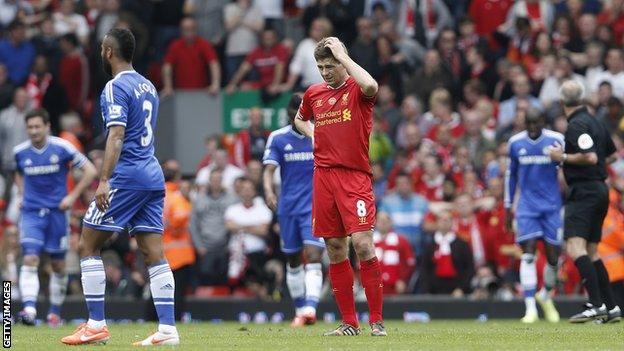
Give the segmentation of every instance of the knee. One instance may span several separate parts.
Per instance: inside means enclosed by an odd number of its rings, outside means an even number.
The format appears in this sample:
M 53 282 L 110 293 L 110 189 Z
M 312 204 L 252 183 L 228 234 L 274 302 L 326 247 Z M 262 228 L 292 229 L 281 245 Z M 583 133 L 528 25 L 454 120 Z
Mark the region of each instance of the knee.
M 25 255 L 23 258 L 23 265 L 34 267 L 38 267 L 39 265 L 40 260 L 38 256 L 36 255 Z
M 150 248 L 142 250 L 143 253 L 145 258 L 145 262 L 147 266 L 151 266 L 165 259 L 163 251 L 158 249 L 159 248 Z
M 374 245 L 372 240 L 364 239 L 358 240 L 354 242 L 354 248 L 358 257 L 361 261 L 365 261 L 369 260 L 374 257 L 375 253 Z
M 304 250 L 306 258 L 306 262 L 309 263 L 320 263 L 323 250 L 320 248 L 309 246 L 304 249 Z
M 343 261 L 347 259 L 348 253 L 348 248 L 346 244 L 338 243 L 331 243 L 331 242 L 327 244 L 328 255 L 331 263 L 338 263 Z
M 576 241 L 576 240 L 572 240 L 567 243 L 566 247 L 566 251 L 569 256 L 574 260 L 575 260 L 582 256 L 587 255 L 587 250 L 583 244 Z
M 299 267 L 297 266 L 301 265 L 302 259 L 301 261 L 301 256 L 300 252 L 299 252 L 295 254 L 291 254 L 287 255 L 287 260 L 290 267 L 292 268 Z
M 57 260 L 53 260 L 51 263 L 52 268 L 53 272 L 58 273 L 56 274 L 64 273 L 65 271 L 65 261 Z
M 98 249 L 87 242 L 81 237 L 78 244 L 78 251 L 81 258 L 92 256 L 99 256 L 99 249 Z

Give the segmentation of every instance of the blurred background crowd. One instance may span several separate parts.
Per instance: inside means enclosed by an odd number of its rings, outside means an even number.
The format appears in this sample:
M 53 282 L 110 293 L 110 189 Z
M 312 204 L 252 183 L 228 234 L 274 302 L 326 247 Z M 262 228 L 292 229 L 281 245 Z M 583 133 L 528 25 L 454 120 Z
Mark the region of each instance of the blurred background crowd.
M 527 113 L 542 113 L 549 128 L 564 133 L 567 121 L 558 103 L 558 88 L 564 80 L 573 79 L 583 83 L 587 102 L 612 133 L 621 157 L 610 167 L 612 200 L 600 253 L 619 260 L 608 266 L 613 282 L 624 281 L 624 227 L 620 191 L 624 189 L 624 156 L 622 147 L 624 83 L 624 1 L 620 0 L 179 0 L 0 0 L 0 158 L 1 162 L 0 261 L 3 278 L 16 281 L 19 263 L 18 204 L 11 196 L 12 147 L 26 139 L 23 116 L 30 108 L 43 107 L 51 113 L 53 132 L 73 143 L 97 165 L 101 166 L 104 133 L 99 110 L 99 95 L 108 78 L 101 69 L 100 44 L 105 32 L 114 27 L 131 28 L 137 39 L 134 67 L 154 82 L 164 100 L 182 90 L 204 90 L 208 97 L 252 88 L 262 90 L 262 100 L 269 102 L 285 92 L 300 91 L 322 80 L 312 55 L 315 44 L 323 37 L 337 35 L 347 46 L 352 57 L 379 81 L 370 151 L 379 216 L 376 237 L 378 255 L 383 263 L 385 291 L 389 294 L 451 294 L 458 297 L 511 299 L 519 294 L 517 269 L 521 252 L 506 228 L 503 201 L 508 137 L 523 130 Z M 275 217 L 263 202 L 261 157 L 270 131 L 262 125 L 262 105 L 250 110 L 248 127 L 233 135 L 206 129 L 205 157 L 197 162 L 197 174 L 181 174 L 176 160 L 161 160 L 168 180 L 165 245 L 169 262 L 184 280 L 176 283 L 183 294 L 201 296 L 254 296 L 275 301 L 284 297 L 284 260 L 279 248 L 279 229 Z M 143 297 L 149 288 L 135 241 L 122 232 L 111 239 L 104 254 L 108 296 Z M 67 257 L 71 294 L 80 294 L 79 262 L 76 250 L 81 217 L 95 190 L 96 183 L 73 210 Z M 561 261 L 559 294 L 581 293 L 580 279 L 572 262 L 564 256 Z M 235 236 L 250 226 L 249 213 L 253 213 L 253 232 Z M 538 273 L 545 258 L 538 256 Z

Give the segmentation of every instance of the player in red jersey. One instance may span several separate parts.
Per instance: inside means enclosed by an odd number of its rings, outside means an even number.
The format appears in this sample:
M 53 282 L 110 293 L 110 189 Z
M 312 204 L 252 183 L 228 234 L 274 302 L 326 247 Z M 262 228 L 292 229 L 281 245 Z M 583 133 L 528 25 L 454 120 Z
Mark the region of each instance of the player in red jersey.
M 360 263 L 361 280 L 368 302 L 372 336 L 387 336 L 382 319 L 382 299 L 383 289 L 380 264 L 375 255 L 372 231 L 375 225 L 376 211 L 372 187 L 372 172 L 369 160 L 369 141 L 372 125 L 372 113 L 379 85 L 372 76 L 350 58 L 344 45 L 335 36 L 321 40 L 317 45 L 314 54 L 318 68 L 325 82 L 310 86 L 305 93 L 295 121 L 297 129 L 314 140 L 314 158 L 312 228 L 314 236 L 324 237 L 330 260 L 329 274 L 337 304 L 342 316 L 342 324 L 325 336 L 358 335 L 360 330 L 355 307 L 353 291 L 354 275 L 348 256 L 348 237 L 350 236 Z

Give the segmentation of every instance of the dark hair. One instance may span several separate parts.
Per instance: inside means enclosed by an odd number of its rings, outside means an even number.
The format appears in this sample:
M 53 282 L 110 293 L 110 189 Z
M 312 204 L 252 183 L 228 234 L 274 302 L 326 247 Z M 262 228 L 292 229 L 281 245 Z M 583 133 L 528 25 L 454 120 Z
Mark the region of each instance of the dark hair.
M 30 111 L 25 115 L 25 122 L 27 122 L 31 119 L 39 117 L 43 120 L 44 124 L 48 124 L 50 123 L 50 119 L 49 114 L 45 109 L 41 108 L 37 108 Z
M 320 61 L 321 60 L 330 58 L 336 60 L 330 48 L 325 47 L 326 41 L 329 38 L 322 38 L 317 44 L 314 51 L 314 57 L 316 61 Z M 344 48 L 348 55 L 348 53 L 347 48 L 343 45 L 345 44 L 341 42 Z
M 291 120 L 294 119 L 297 112 L 302 101 L 302 93 L 297 92 L 292 95 L 287 107 L 287 111 L 288 115 Z
M 385 11 L 383 12 L 387 11 L 385 4 L 382 1 L 378 1 L 373 4 L 372 9 L 373 12 L 379 9 Z
M 175 170 L 168 168 L 164 165 L 163 165 L 162 169 L 164 176 L 165 183 L 166 182 L 170 182 L 176 179 L 177 173 Z
M 68 33 L 64 35 L 59 39 L 69 42 L 72 46 L 77 47 L 79 44 L 79 42 L 77 37 L 76 34 L 72 33 Z
M 406 177 L 411 179 L 411 175 L 404 171 L 401 171 L 397 173 L 395 177 L 395 180 L 401 177 Z
M 135 38 L 131 31 L 127 29 L 121 28 L 113 28 L 106 34 L 117 42 L 116 55 L 122 59 L 127 62 L 132 62 L 135 48 Z
M 25 27 L 24 23 L 20 20 L 17 19 L 13 21 L 8 25 L 7 30 L 10 32 L 16 29 Z

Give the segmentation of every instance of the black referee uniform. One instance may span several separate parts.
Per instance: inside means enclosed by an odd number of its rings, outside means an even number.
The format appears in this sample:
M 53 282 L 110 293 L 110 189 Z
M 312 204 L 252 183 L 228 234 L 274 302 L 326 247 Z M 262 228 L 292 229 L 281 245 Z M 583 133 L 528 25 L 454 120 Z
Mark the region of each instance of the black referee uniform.
M 599 159 L 596 165 L 578 165 L 564 164 L 563 170 L 568 187 L 567 197 L 565 203 L 564 233 L 565 240 L 571 237 L 582 237 L 589 243 L 600 243 L 603 222 L 608 210 L 609 200 L 608 188 L 604 181 L 607 177 L 606 158 L 614 153 L 616 149 L 609 133 L 604 125 L 589 113 L 585 106 L 574 112 L 568 119 L 568 126 L 565 136 L 565 153 L 569 154 L 594 152 Z
M 606 159 L 617 150 L 608 131 L 605 126 L 590 114 L 586 107 L 581 107 L 568 116 L 568 128 L 565 135 L 565 154 L 584 154 L 592 152 L 597 155 L 597 163 L 593 165 L 575 165 L 564 162 L 563 171 L 569 187 L 565 203 L 564 236 L 566 240 L 575 237 L 585 238 L 586 242 L 596 244 L 600 242 L 603 222 L 608 210 L 609 200 L 608 188 L 604 181 L 607 177 Z M 607 271 L 600 259 L 594 261 L 587 255 L 583 255 L 575 259 L 575 264 L 583 279 L 583 284 L 588 292 L 589 302 L 584 311 L 571 317 L 570 321 L 574 323 L 580 323 L 592 320 L 603 322 L 620 321 L 620 309 L 615 305 Z

